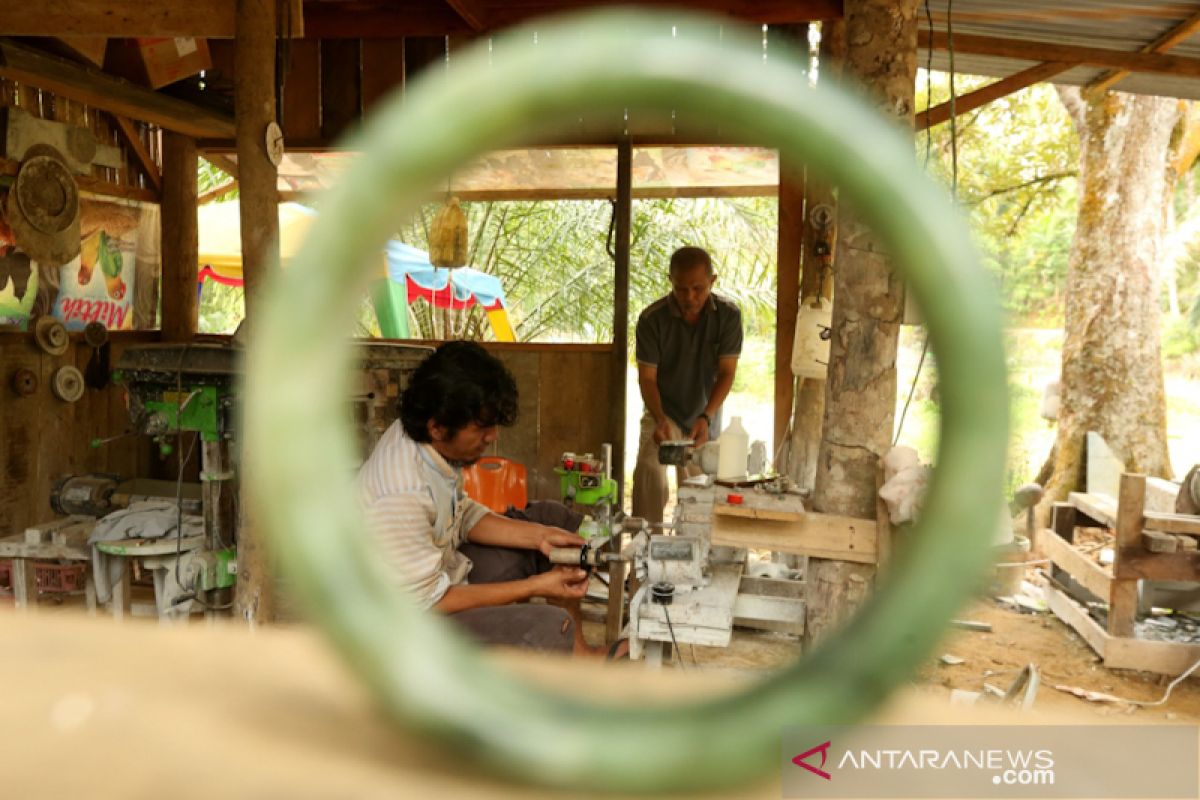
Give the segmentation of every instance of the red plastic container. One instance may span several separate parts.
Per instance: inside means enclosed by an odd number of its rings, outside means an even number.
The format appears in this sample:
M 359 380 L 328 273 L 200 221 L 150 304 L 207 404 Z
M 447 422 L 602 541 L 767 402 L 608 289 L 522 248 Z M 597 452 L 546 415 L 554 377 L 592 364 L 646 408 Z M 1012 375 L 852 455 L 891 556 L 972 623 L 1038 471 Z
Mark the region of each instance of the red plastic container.
M 36 586 L 38 593 L 58 594 L 80 592 L 85 589 L 86 582 L 87 564 L 81 563 L 68 563 L 64 564 L 49 562 L 33 562 Z

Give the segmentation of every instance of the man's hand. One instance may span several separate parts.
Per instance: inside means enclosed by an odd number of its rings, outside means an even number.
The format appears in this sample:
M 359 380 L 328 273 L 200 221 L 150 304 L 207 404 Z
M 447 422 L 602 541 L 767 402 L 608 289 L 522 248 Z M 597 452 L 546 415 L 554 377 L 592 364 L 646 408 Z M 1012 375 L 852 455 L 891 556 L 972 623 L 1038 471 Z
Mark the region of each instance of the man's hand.
M 693 424 L 689 436 L 694 442 L 694 447 L 698 448 L 702 446 L 709 440 L 710 436 L 709 423 L 706 417 L 700 416 Z
M 588 573 L 581 568 L 558 565 L 550 570 L 526 579 L 530 582 L 533 596 L 556 600 L 564 600 L 579 599 L 585 595 L 588 587 Z
M 557 528 L 549 526 L 542 526 L 542 537 L 536 548 L 549 558 L 550 550 L 554 548 L 581 548 L 586 544 L 586 540 L 576 534 Z
M 660 444 L 673 438 L 671 426 L 669 419 L 664 416 L 662 419 L 657 421 L 655 427 L 653 437 L 656 444 Z

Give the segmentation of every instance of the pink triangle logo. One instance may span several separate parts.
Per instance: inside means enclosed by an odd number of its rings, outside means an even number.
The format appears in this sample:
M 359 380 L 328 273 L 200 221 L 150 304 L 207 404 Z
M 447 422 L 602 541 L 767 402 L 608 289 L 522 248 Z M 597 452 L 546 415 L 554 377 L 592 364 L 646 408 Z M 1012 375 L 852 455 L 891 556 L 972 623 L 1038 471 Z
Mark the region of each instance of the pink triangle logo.
M 827 760 L 828 750 L 831 745 L 831 740 L 812 748 L 807 751 L 796 756 L 792 759 L 792 763 L 809 771 L 827 780 L 831 780 L 831 775 L 823 770 Z M 805 759 L 820 751 L 820 768 L 806 762 Z

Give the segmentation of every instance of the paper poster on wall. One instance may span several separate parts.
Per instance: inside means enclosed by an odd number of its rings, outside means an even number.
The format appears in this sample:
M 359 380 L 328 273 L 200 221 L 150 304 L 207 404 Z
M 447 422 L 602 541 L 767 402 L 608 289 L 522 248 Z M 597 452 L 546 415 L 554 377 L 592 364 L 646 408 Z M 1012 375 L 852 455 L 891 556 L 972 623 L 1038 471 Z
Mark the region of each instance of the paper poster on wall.
M 13 235 L 3 216 L 4 203 L 0 201 L 0 325 L 15 325 L 25 328 L 31 315 L 48 312 L 53 301 L 52 277 L 48 275 L 17 246 Z
M 61 267 L 58 276 L 58 294 L 53 309 L 54 316 L 61 320 L 68 330 L 82 330 L 89 322 L 100 321 L 110 330 L 127 330 L 133 328 L 133 308 L 140 208 L 105 202 L 92 202 L 84 205 L 81 215 L 81 250 L 79 256 Z

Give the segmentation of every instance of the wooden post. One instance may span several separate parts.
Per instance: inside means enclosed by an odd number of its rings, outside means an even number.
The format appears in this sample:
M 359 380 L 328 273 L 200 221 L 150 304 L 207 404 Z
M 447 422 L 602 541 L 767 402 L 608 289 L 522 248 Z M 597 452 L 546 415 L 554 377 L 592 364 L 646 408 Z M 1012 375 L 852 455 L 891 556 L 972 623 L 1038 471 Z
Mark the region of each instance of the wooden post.
M 167 342 L 187 342 L 194 338 L 198 326 L 197 286 L 198 282 L 197 153 L 195 140 L 185 135 L 163 130 L 163 189 L 161 209 L 162 307 L 162 341 Z
M 812 503 L 817 511 L 867 519 L 876 518 L 876 481 L 880 459 L 891 445 L 896 394 L 895 364 L 899 329 L 904 305 L 902 288 L 871 232 L 842 206 L 839 216 L 831 347 L 822 438 Z M 847 48 L 844 63 L 847 73 L 856 77 L 881 110 L 911 127 L 913 119 L 917 34 L 917 0 L 845 0 L 844 11 Z M 865 598 L 873 567 L 810 557 L 806 581 L 807 645 L 817 641 L 851 615 Z
M 785 162 L 781 158 L 778 197 L 776 329 L 775 342 L 774 419 L 773 454 L 780 454 L 792 420 L 796 383 L 791 368 L 796 322 L 800 301 L 800 282 L 803 234 L 805 226 L 805 176 L 803 165 Z M 799 47 L 807 47 L 808 24 L 772 26 L 770 30 L 784 43 L 793 43 Z M 785 471 L 789 458 L 784 455 L 774 466 L 779 471 Z
M 614 290 L 613 346 L 611 428 L 617 438 L 613 444 L 612 459 L 613 476 L 618 482 L 618 507 L 623 503 L 624 481 L 626 406 L 626 378 L 629 344 L 629 282 L 632 208 L 632 146 L 630 140 L 624 137 L 618 145 L 617 155 L 616 198 L 614 230 L 614 259 L 615 265 Z
M 252 326 L 267 272 L 279 259 L 277 169 L 268 156 L 266 141 L 268 126 L 276 120 L 275 95 L 276 27 L 275 0 L 237 0 L 235 70 L 236 139 L 240 190 L 243 269 L 247 323 Z M 251 623 L 270 622 L 274 615 L 273 579 L 266 543 L 252 521 L 252 496 L 243 501 L 238 540 L 238 574 L 234 613 Z
M 801 244 L 802 250 L 800 295 L 802 303 L 822 299 L 831 302 L 833 291 L 832 273 L 827 267 L 835 263 L 837 230 L 836 221 L 837 199 L 833 188 L 824 182 L 815 180 L 806 182 Z M 800 486 L 811 490 L 814 486 L 824 417 L 826 381 L 822 379 L 803 378 L 798 380 L 792 421 L 787 474 Z M 819 81 L 834 80 L 840 74 L 845 51 L 845 25 L 840 19 L 822 23 L 819 64 Z M 829 223 L 826 228 L 815 225 L 814 210 L 823 207 L 829 210 Z
M 1121 476 L 1119 489 L 1112 572 L 1114 579 L 1110 586 L 1108 625 L 1108 633 L 1113 636 L 1132 637 L 1134 633 L 1134 625 L 1138 604 L 1137 593 L 1138 579 L 1118 579 L 1122 572 L 1122 553 L 1128 548 L 1140 549 L 1144 515 L 1146 480 L 1144 475 L 1126 473 Z

